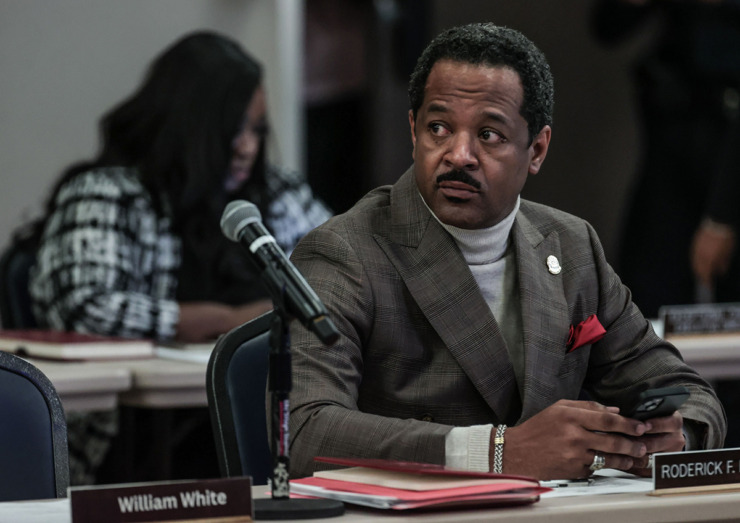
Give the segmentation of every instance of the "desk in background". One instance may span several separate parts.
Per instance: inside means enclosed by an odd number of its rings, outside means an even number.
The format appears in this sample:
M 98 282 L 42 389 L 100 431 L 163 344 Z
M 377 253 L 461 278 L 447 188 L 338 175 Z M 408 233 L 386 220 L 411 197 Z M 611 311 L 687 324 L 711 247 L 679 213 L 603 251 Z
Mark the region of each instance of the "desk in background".
M 119 363 L 132 374 L 132 385 L 130 389 L 121 393 L 119 397 L 122 405 L 147 408 L 207 407 L 206 384 L 206 372 L 207 364 L 169 359 L 158 357 L 152 359 L 123 361 Z
M 124 478 L 134 478 L 138 480 L 160 480 L 173 478 L 175 474 L 175 457 L 173 447 L 176 443 L 192 436 L 194 430 L 206 425 L 209 429 L 202 444 L 203 451 L 215 445 L 210 429 L 210 419 L 207 407 L 206 382 L 206 364 L 158 357 L 146 360 L 133 360 L 123 363 L 132 376 L 131 389 L 121 393 L 119 397 L 121 418 L 121 443 L 125 446 L 120 452 L 119 462 L 116 467 Z M 211 477 L 218 473 L 214 449 Z M 136 469 L 136 461 L 146 467 Z M 187 418 L 179 422 L 183 414 Z M 149 444 L 141 445 L 142 439 Z
M 696 370 L 701 376 L 710 381 L 720 379 L 740 379 L 740 333 L 733 333 L 729 334 L 706 334 L 674 336 L 665 338 L 679 350 L 684 360 Z M 664 333 L 662 321 L 658 320 L 650 320 L 656 333 L 662 337 Z
M 168 358 L 154 357 L 154 358 L 105 362 L 100 365 L 122 368 L 131 375 L 131 386 L 126 390 L 120 392 L 118 398 L 121 425 L 119 435 L 112 450 L 111 464 L 108 469 L 109 479 L 119 482 L 161 480 L 172 479 L 177 475 L 174 447 L 191 436 L 200 426 L 210 427 L 207 407 L 206 380 L 207 358 L 200 362 L 186 361 Z M 204 452 L 214 445 L 212 435 L 209 430 L 202 445 Z M 216 459 L 214 450 L 212 470 L 209 476 L 217 473 Z
M 711 335 L 699 336 L 671 337 L 667 339 L 678 348 L 686 362 L 690 365 L 703 377 L 708 380 L 729 379 L 740 379 L 740 335 L 725 336 Z
M 144 408 L 154 408 L 207 407 L 206 386 L 206 363 L 185 361 L 156 357 L 143 359 L 100 361 L 64 361 L 33 359 L 27 359 L 45 374 L 55 386 L 66 412 L 78 411 L 109 410 L 121 405 Z
M 131 372 L 123 366 L 117 365 L 110 365 L 110 362 L 101 363 L 93 362 L 65 362 L 48 360 L 28 359 L 32 364 L 38 368 L 47 376 L 54 386 L 62 402 L 65 412 L 105 410 L 110 410 L 116 408 L 118 404 L 119 394 L 130 389 L 133 383 Z
M 28 359 L 48 377 L 57 390 L 66 412 L 112 410 L 120 407 L 120 432 L 114 443 L 107 479 L 123 482 L 172 479 L 175 469 L 173 446 L 191 434 L 195 427 L 210 423 L 207 409 L 206 382 L 207 359 L 197 362 L 155 357 L 141 359 L 98 361 L 61 361 Z M 212 436 L 209 432 L 203 446 L 213 445 Z M 213 454 L 213 470 L 217 473 L 216 458 Z M 184 422 L 178 422 L 184 416 L 191 416 Z M 192 409 L 197 412 L 186 412 L 182 409 Z

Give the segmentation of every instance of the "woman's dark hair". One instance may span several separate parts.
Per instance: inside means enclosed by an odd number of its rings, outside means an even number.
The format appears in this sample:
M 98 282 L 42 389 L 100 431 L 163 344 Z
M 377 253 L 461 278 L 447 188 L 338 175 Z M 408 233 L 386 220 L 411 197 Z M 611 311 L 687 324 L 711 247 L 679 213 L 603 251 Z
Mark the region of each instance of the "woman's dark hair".
M 431 41 L 420 57 L 411 76 L 408 90 L 411 107 L 414 119 L 423 102 L 426 83 L 432 68 L 436 62 L 446 59 L 458 62 L 480 65 L 509 67 L 518 73 L 523 87 L 523 99 L 520 113 L 528 124 L 530 143 L 545 125 L 551 125 L 554 100 L 554 83 L 549 66 L 543 53 L 528 39 L 516 30 L 488 23 L 475 23 L 446 30 Z
M 135 93 L 104 116 L 101 121 L 101 151 L 96 159 L 69 168 L 54 190 L 47 209 L 47 216 L 52 209 L 55 191 L 75 174 L 98 167 L 123 166 L 136 168 L 143 184 L 151 194 L 159 212 L 164 212 L 160 196 L 166 195 L 176 229 L 193 214 L 219 215 L 224 205 L 223 188 L 232 153 L 231 144 L 238 132 L 249 102 L 262 80 L 261 66 L 236 42 L 213 32 L 197 32 L 186 36 L 174 43 L 157 57 L 150 66 L 143 83 Z M 261 149 L 249 179 L 250 192 L 259 193 L 265 182 L 265 159 Z
M 68 167 L 51 191 L 43 217 L 15 231 L 12 242 L 30 252 L 38 247 L 47 221 L 54 211 L 57 193 L 64 184 L 79 174 L 98 168 L 119 166 L 134 169 L 150 195 L 156 212 L 172 218 L 173 230 L 182 240 L 181 262 L 178 274 L 177 297 L 178 301 L 213 300 L 241 303 L 251 298 L 266 296 L 249 266 L 244 263 L 240 246 L 226 239 L 220 231 L 219 222 L 224 207 L 229 199 L 247 199 L 256 204 L 264 215 L 270 202 L 263 142 L 252 166 L 248 181 L 234 191 L 227 193 L 225 186 L 232 155 L 232 144 L 242 126 L 247 108 L 255 92 L 262 83 L 262 68 L 239 44 L 217 33 L 202 31 L 186 35 L 166 49 L 152 62 L 141 85 L 135 93 L 104 115 L 100 122 L 101 148 L 97 158 Z M 240 284 L 235 287 L 233 278 L 224 276 L 225 267 L 239 274 Z

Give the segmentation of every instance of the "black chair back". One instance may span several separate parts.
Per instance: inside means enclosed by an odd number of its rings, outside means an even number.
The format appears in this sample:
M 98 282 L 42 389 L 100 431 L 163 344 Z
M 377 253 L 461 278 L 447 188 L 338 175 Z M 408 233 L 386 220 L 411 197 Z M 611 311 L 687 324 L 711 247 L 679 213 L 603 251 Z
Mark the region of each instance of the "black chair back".
M 268 375 L 270 344 L 270 328 L 274 312 L 269 312 L 230 331 L 219 339 L 209 360 L 207 372 L 207 394 L 221 476 L 228 477 L 247 475 L 252 477 L 253 485 L 266 485 L 272 473 L 272 457 L 268 440 L 265 399 Z
M 66 423 L 63 408 L 57 393 L 50 381 L 40 370 L 28 362 L 12 354 L 0 350 L 0 501 L 58 498 L 65 497 L 69 481 L 69 472 Z
M 32 266 L 35 262 L 36 250 L 22 243 L 15 243 L 10 245 L 0 258 L 0 322 L 4 329 L 30 329 L 38 326 L 32 311 L 31 300 L 29 289 L 29 273 Z

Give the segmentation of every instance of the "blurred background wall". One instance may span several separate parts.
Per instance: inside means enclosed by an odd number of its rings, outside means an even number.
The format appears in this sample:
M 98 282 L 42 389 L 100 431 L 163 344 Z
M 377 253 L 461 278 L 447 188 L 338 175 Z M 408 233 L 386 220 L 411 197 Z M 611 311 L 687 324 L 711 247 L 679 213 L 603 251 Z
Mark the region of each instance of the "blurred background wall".
M 0 0 L 0 245 L 6 244 L 14 227 L 38 214 L 52 182 L 68 164 L 96 153 L 98 117 L 135 88 L 151 58 L 182 34 L 196 28 L 213 28 L 239 39 L 265 66 L 269 108 L 273 126 L 271 155 L 277 164 L 305 169 L 305 131 L 302 109 L 303 25 L 305 0 L 42 0 Z M 370 185 L 393 182 L 412 162 L 407 115 L 406 83 L 413 59 L 430 37 L 446 27 L 473 21 L 491 21 L 521 30 L 543 50 L 551 63 L 556 85 L 555 125 L 550 150 L 542 172 L 529 180 L 524 196 L 588 218 L 600 235 L 610 258 L 614 258 L 622 208 L 639 153 L 640 139 L 633 110 L 628 66 L 639 44 L 616 51 L 601 49 L 590 36 L 588 18 L 591 0 L 375 0 L 370 3 L 374 19 L 368 38 L 369 119 L 356 122 L 370 131 L 365 159 Z M 355 183 L 350 174 L 336 183 Z
M 282 138 L 271 143 L 271 157 L 286 167 L 299 168 L 301 136 L 295 131 L 302 128 L 300 105 L 302 21 L 302 1 L 294 0 L 45 0 L 0 0 L 0 245 L 6 244 L 13 229 L 20 223 L 38 214 L 52 183 L 69 164 L 95 155 L 98 144 L 98 121 L 101 115 L 132 92 L 139 84 L 150 61 L 166 47 L 187 32 L 197 29 L 214 29 L 238 39 L 265 67 L 265 81 L 268 91 L 268 108 L 275 135 Z

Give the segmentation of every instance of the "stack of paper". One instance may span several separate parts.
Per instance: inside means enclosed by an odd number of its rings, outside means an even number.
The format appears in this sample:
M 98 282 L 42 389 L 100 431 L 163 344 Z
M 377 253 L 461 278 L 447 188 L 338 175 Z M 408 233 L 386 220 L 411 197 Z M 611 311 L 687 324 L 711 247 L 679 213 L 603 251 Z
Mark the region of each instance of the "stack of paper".
M 541 486 L 535 479 L 525 477 L 488 473 L 480 473 L 450 469 L 435 465 L 385 460 L 376 460 L 325 458 L 315 458 L 319 461 L 343 465 L 356 465 L 349 468 L 317 472 L 311 477 L 291 481 L 291 492 L 305 496 L 322 497 L 375 508 L 400 510 L 423 508 L 449 508 L 459 506 L 507 506 L 532 503 L 538 501 L 541 494 L 552 490 Z
M 17 353 L 22 356 L 67 360 L 98 360 L 149 357 L 154 355 L 154 346 L 151 340 L 141 339 L 130 339 L 52 330 L 0 330 L 0 350 Z

